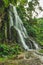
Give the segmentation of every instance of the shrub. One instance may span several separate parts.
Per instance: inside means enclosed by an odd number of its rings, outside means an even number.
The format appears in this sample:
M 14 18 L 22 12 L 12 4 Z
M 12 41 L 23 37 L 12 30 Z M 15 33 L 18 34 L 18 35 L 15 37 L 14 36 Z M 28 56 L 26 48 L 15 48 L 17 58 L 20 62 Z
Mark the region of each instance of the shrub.
M 12 45 L 0 44 L 0 56 L 4 56 L 13 55 L 18 55 L 19 53 L 20 51 L 21 53 L 21 47 L 18 45 L 17 44 L 13 45 Z

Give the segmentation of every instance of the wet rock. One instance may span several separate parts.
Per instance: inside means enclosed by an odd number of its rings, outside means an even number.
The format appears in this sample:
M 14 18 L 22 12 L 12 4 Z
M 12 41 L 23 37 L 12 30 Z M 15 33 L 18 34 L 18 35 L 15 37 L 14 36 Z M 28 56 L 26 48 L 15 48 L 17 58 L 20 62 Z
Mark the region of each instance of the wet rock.
M 1 64 L 0 65 L 43 65 L 43 64 L 40 60 L 36 55 L 35 56 L 33 51 L 29 52 L 31 51 L 27 52 L 26 52 L 19 54 L 21 55 L 18 55 L 16 59 L 14 59 L 8 60 Z

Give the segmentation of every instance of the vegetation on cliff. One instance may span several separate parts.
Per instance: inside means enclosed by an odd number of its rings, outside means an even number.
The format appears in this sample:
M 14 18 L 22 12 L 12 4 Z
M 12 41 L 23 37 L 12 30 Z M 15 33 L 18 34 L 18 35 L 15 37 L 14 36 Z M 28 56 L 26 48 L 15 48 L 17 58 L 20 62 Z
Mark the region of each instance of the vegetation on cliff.
M 42 48 L 43 46 L 43 18 L 36 18 L 36 17 L 35 15 L 33 19 L 33 16 L 32 18 L 34 11 L 38 17 L 38 12 L 35 11 L 35 7 L 38 6 L 38 9 L 41 11 L 43 11 L 43 10 L 40 5 L 38 1 L 39 0 L 32 0 L 28 2 L 28 0 L 0 0 L 0 56 L 7 55 L 9 55 L 9 53 L 14 54 L 14 53 L 17 54 L 21 51 L 21 49 L 19 45 L 17 44 L 16 46 L 14 45 L 14 47 L 10 47 L 12 43 L 14 44 L 19 43 L 18 42 L 17 34 L 12 26 L 11 30 L 12 28 L 12 33 L 11 31 L 12 35 L 10 35 L 14 37 L 10 38 L 9 25 L 9 13 L 8 12 L 10 3 L 11 3 L 16 6 L 17 10 L 18 13 L 23 22 L 25 27 L 26 27 L 28 34 L 31 38 L 32 36 L 34 40 L 35 38 L 36 43 L 37 41 L 38 43 Z M 28 3 L 28 7 L 27 5 Z M 33 12 L 33 13 L 32 14 L 32 12 Z M 5 43 L 5 44 L 4 45 L 4 43 Z M 7 44 L 9 45 L 6 45 Z M 3 52 L 2 53 L 2 51 L 3 51 Z M 15 43 L 15 42 L 16 42 L 16 43 Z

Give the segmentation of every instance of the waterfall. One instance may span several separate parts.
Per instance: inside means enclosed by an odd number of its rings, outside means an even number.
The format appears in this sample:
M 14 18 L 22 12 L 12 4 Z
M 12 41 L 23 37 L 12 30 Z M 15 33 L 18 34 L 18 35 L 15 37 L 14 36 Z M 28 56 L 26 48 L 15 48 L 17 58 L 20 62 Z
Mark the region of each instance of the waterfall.
M 27 45 L 25 41 L 27 41 L 24 39 L 28 39 L 27 38 L 31 40 L 32 41 L 34 46 L 35 46 L 36 49 L 39 49 L 38 45 L 36 44 L 34 40 L 32 40 L 29 38 L 28 37 L 27 31 L 26 30 L 21 19 L 20 18 L 17 12 L 16 7 L 11 4 L 10 5 L 9 11 L 10 23 L 10 27 L 13 26 L 16 30 L 17 31 L 19 36 L 19 40 L 21 41 L 22 45 L 24 48 L 24 49 L 29 50 L 29 46 Z M 29 43 L 28 42 L 28 44 L 29 44 Z M 32 43 L 31 44 L 32 46 Z

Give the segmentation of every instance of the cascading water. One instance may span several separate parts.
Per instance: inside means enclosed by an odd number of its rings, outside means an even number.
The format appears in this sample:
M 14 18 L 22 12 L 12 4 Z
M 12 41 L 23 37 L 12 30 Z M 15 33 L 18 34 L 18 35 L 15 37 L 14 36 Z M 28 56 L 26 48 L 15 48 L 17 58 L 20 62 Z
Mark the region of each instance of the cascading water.
M 13 26 L 16 30 L 18 33 L 20 39 L 19 40 L 21 41 L 22 45 L 24 48 L 24 49 L 29 50 L 29 46 L 27 45 L 26 44 L 25 39 L 28 38 L 28 35 L 26 30 L 24 26 L 23 25 L 22 21 L 19 16 L 17 12 L 16 7 L 11 4 L 10 5 L 9 15 L 10 17 L 10 27 Z M 38 45 L 34 42 L 36 41 L 34 41 L 29 38 L 33 43 L 33 44 L 37 50 L 38 49 L 39 49 Z M 16 17 L 15 18 L 15 20 L 13 20 L 13 17 Z M 10 10 L 13 9 L 12 11 Z M 12 17 L 12 13 L 13 15 Z M 31 42 L 31 44 L 32 44 L 32 43 Z

